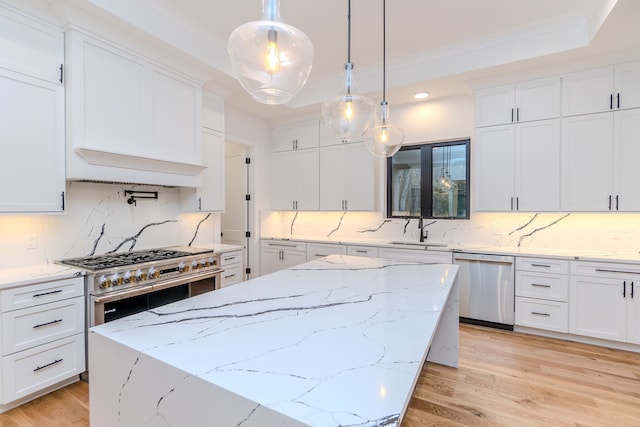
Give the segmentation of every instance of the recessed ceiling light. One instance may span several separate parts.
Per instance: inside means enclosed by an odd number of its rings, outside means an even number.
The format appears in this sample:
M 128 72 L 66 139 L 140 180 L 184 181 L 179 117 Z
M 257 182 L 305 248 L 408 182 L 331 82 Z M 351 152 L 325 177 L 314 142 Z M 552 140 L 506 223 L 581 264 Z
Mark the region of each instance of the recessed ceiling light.
M 426 92 L 419 92 L 414 95 L 415 100 L 416 99 L 424 99 L 428 97 L 430 95 Z

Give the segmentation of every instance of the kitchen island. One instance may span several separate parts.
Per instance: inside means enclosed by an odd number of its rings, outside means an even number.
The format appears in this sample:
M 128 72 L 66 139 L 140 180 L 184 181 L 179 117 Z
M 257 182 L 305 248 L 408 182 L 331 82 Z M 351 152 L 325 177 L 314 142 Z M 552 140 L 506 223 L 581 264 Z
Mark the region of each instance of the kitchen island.
M 399 425 L 425 360 L 457 367 L 458 347 L 458 296 L 455 281 L 457 266 L 332 255 L 308 263 L 92 328 L 89 335 L 90 385 L 90 414 L 92 427 L 109 426 L 328 426 L 346 425 L 371 426 Z

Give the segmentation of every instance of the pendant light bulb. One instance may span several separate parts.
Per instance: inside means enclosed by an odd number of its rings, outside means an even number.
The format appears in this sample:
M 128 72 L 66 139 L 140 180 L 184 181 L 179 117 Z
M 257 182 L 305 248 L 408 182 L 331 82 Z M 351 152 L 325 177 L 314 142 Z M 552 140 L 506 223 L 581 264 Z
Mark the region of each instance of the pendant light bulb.
M 373 126 L 369 128 L 365 135 L 366 144 L 370 152 L 377 157 L 390 157 L 398 152 L 404 140 L 404 131 L 392 124 L 389 118 L 389 111 L 387 102 L 383 101 L 380 105 L 380 113 Z
M 283 23 L 280 17 L 280 0 L 263 0 L 263 12 L 262 19 L 240 25 L 230 34 L 227 46 L 230 63 L 241 85 L 256 101 L 267 104 L 284 104 L 290 101 L 302 88 L 308 79 L 312 65 L 314 52 L 311 40 L 300 30 L 290 25 Z
M 351 1 L 348 1 L 348 27 L 347 62 L 344 66 L 343 73 L 344 88 L 340 95 L 325 101 L 322 105 L 322 113 L 325 124 L 334 132 L 337 139 L 346 142 L 362 141 L 364 134 L 372 123 L 375 113 L 376 106 L 374 101 L 365 96 L 354 93 L 354 65 L 351 61 L 350 49 L 351 29 Z

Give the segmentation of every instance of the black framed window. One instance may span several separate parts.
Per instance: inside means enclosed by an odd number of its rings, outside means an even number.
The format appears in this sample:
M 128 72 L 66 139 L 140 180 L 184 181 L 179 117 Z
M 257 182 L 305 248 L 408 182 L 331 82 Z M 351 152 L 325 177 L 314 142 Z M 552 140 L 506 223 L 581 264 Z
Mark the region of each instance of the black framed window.
M 418 218 L 451 219 L 468 219 L 470 212 L 470 184 L 469 180 L 470 170 L 470 139 L 414 145 L 402 147 L 396 154 L 387 160 L 387 218 Z

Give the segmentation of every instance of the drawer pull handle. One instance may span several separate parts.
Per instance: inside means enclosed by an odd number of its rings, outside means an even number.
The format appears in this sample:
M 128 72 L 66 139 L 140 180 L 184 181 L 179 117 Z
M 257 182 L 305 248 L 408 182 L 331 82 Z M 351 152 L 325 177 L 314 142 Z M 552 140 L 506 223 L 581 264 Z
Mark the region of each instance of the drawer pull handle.
M 551 285 L 543 284 L 531 283 L 531 286 L 536 287 L 547 288 L 551 288 Z
M 34 372 L 40 371 L 41 370 L 59 363 L 63 361 L 62 357 L 61 359 L 57 359 L 52 362 L 45 365 L 36 367 L 33 371 Z
M 550 315 L 549 313 L 545 313 L 537 312 L 532 311 L 531 313 L 532 315 L 541 316 L 549 317 Z
M 293 244 L 284 244 L 272 243 L 268 243 L 269 246 L 282 247 L 286 247 L 297 248 L 297 245 Z
M 610 269 L 606 269 L 596 268 L 595 271 L 598 272 L 616 273 L 631 274 L 639 274 L 640 272 L 630 271 L 618 270 Z
M 357 250 L 354 252 L 359 253 L 366 253 L 369 251 L 365 250 Z
M 223 278 L 227 279 L 235 276 L 237 274 L 229 274 L 231 275 L 227 275 Z
M 63 292 L 63 290 L 61 289 L 57 289 L 57 290 L 46 292 L 41 293 L 32 295 L 33 298 L 49 295 Z
M 532 263 L 531 265 L 532 267 L 536 267 L 551 268 L 551 265 L 546 264 L 542 264 Z
M 34 329 L 35 329 L 47 326 L 54 324 L 59 323 L 63 321 L 63 319 L 58 319 L 46 323 L 34 325 L 33 328 Z
M 228 261 L 233 260 L 237 257 L 228 257 L 223 259 L 225 260 L 223 261 Z

